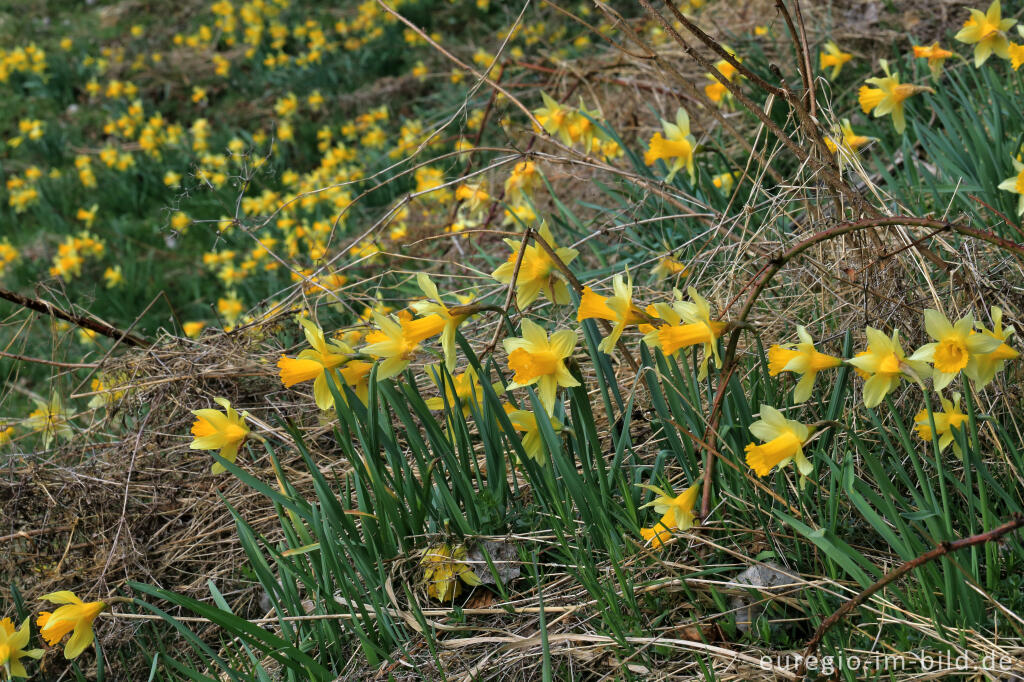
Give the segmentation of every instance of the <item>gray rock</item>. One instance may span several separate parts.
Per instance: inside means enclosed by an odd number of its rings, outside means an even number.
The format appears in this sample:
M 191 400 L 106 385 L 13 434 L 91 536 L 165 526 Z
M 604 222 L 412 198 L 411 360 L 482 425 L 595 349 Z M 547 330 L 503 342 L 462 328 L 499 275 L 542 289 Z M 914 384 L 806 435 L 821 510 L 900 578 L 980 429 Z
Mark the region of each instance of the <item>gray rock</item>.
M 734 596 L 730 602 L 731 609 L 735 612 L 737 629 L 741 632 L 747 632 L 764 610 L 765 606 L 762 600 L 770 596 L 773 591 L 779 592 L 779 586 L 790 586 L 798 580 L 785 568 L 773 562 L 766 562 L 761 564 L 752 565 L 739 574 L 733 581 L 736 585 L 748 585 L 762 592 L 762 596 L 758 599 L 752 595 L 744 594 Z
M 483 584 L 496 584 L 495 578 L 488 564 L 483 550 L 485 549 L 498 574 L 501 584 L 506 584 L 520 576 L 521 572 L 518 554 L 515 545 L 501 541 L 485 541 L 472 547 L 468 553 L 467 557 L 473 571 Z

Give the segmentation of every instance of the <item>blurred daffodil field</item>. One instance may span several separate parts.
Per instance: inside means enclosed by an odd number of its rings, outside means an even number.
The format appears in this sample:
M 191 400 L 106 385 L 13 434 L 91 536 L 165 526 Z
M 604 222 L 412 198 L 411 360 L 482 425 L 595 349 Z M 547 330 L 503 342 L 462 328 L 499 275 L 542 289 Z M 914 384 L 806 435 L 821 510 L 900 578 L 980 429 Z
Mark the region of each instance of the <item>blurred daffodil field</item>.
M 532 680 L 1017 679 L 1024 675 L 1024 398 L 1020 335 L 1024 300 L 1024 5 L 918 1 L 434 0 L 143 0 L 24 3 L 0 0 L 0 638 L 0 680 Z

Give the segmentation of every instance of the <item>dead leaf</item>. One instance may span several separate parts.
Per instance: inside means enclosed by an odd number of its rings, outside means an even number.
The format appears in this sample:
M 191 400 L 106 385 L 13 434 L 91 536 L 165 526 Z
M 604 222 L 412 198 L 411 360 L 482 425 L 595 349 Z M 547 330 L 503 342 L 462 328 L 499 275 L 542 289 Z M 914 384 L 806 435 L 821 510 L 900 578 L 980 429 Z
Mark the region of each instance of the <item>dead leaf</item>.
M 495 594 L 489 590 L 480 589 L 474 591 L 462 608 L 469 609 L 479 609 L 488 608 L 497 602 Z
M 669 636 L 678 639 L 696 642 L 703 642 L 708 643 L 716 641 L 725 641 L 724 633 L 718 625 L 714 623 L 709 623 L 701 625 L 693 624 L 681 626 L 669 631 Z

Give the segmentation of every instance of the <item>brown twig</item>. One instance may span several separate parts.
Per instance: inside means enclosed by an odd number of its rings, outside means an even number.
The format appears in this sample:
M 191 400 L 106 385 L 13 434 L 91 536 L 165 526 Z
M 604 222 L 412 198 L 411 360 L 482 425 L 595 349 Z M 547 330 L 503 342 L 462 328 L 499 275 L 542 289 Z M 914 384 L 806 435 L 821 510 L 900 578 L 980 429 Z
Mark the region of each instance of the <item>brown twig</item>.
M 813 118 L 816 108 L 813 85 L 813 72 L 809 52 L 806 41 L 806 35 L 798 0 L 794 0 L 795 12 L 799 29 L 794 25 L 794 21 L 783 0 L 776 0 L 776 7 L 784 19 L 794 44 L 797 55 L 800 73 L 808 103 L 808 112 Z
M 46 365 L 56 367 L 72 369 L 94 368 L 98 366 L 98 363 L 70 363 L 58 362 L 0 351 L 0 357 L 5 357 L 19 361 Z
M 71 525 L 64 525 L 62 526 L 41 528 L 28 531 L 21 531 L 0 537 L 0 542 L 6 542 L 18 539 L 28 539 L 35 536 L 66 531 L 71 529 Z
M 734 68 L 745 78 L 767 92 L 781 98 L 789 99 L 790 95 L 785 88 L 772 85 L 744 65 L 732 54 L 690 20 L 669 0 L 662 0 L 675 19 L 709 48 Z M 716 79 L 728 88 L 727 80 L 709 63 L 684 42 L 674 28 L 669 25 L 666 30 L 671 29 L 670 34 L 689 56 L 711 72 Z M 664 18 L 650 6 L 646 0 L 639 0 L 641 4 L 665 26 Z
M 1011 520 L 989 531 L 951 542 L 944 542 L 931 550 L 905 563 L 898 568 L 888 573 L 865 590 L 846 602 L 821 623 L 808 643 L 796 672 L 798 678 L 802 677 L 806 669 L 806 661 L 816 650 L 826 633 L 849 613 L 886 586 L 907 573 L 938 558 L 963 549 L 995 541 L 1016 530 L 1024 527 L 1024 514 L 1016 513 Z
M 545 252 L 555 265 L 567 279 L 578 295 L 582 296 L 584 287 L 568 267 L 566 263 L 560 258 L 552 247 L 538 233 L 533 232 L 533 239 Z M 620 338 L 615 346 L 620 350 L 633 371 L 638 373 L 639 365 L 628 349 L 624 341 Z M 599 320 L 606 334 L 610 333 L 612 328 L 608 320 Z
M 989 210 L 1001 219 L 1008 225 L 1013 228 L 1015 232 L 1023 238 L 1024 238 L 1024 229 L 1010 218 L 1000 211 L 973 194 L 968 194 L 968 197 L 983 206 Z
M 864 197 L 843 180 L 834 166 L 811 156 L 804 148 L 788 135 L 764 111 L 745 95 L 737 84 L 723 75 L 718 69 L 684 40 L 667 19 L 650 4 L 649 0 L 638 0 L 641 5 L 660 23 L 666 32 L 687 54 L 728 90 L 735 99 L 752 114 L 787 148 L 801 161 L 813 165 L 829 188 L 844 197 L 862 213 L 878 216 L 878 211 L 868 204 Z M 816 146 L 824 146 L 820 133 L 792 91 L 769 84 L 745 67 L 712 38 L 698 28 L 668 0 L 663 0 L 676 19 L 695 35 L 707 46 L 719 54 L 745 77 L 766 91 L 784 99 L 788 103 Z M 826 154 L 821 158 L 832 158 Z
M 48 301 L 27 297 L 5 289 L 0 288 L 0 299 L 4 299 L 22 307 L 70 322 L 78 326 L 95 332 L 116 340 L 120 340 L 127 345 L 141 347 L 148 345 L 145 339 L 121 330 L 104 322 L 90 319 L 64 311 Z
M 509 282 L 503 307 L 506 317 L 509 317 L 508 312 L 511 309 L 516 292 L 516 284 L 524 256 L 527 245 L 533 232 L 533 228 L 531 227 L 526 229 L 514 262 L 512 277 Z M 496 326 L 494 336 L 484 351 L 484 354 L 488 354 L 494 351 L 500 338 L 503 328 L 501 319 L 499 319 Z

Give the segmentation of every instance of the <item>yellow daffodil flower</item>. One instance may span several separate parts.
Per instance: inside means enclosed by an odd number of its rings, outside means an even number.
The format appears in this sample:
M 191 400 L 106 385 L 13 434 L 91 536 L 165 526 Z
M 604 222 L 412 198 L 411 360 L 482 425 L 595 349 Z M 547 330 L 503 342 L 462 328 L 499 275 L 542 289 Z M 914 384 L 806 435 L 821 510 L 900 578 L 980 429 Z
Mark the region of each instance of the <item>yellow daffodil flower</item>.
M 539 400 L 550 415 L 554 410 L 557 390 L 559 386 L 572 387 L 580 385 L 578 380 L 572 376 L 565 364 L 565 359 L 572 355 L 576 345 L 576 332 L 572 330 L 560 330 L 553 333 L 550 338 L 542 327 L 528 319 L 523 319 L 521 324 L 522 338 L 505 338 L 503 345 L 508 355 L 509 369 L 514 372 L 513 382 L 508 388 L 514 388 L 537 385 Z
M 521 231 L 526 226 L 537 221 L 537 215 L 533 207 L 527 203 L 509 204 L 503 211 L 503 224 L 508 225 L 512 225 L 517 231 Z
M 541 92 L 544 106 L 534 111 L 534 116 L 545 131 L 551 135 L 556 136 L 566 145 L 572 145 L 572 138 L 570 132 L 570 125 L 572 121 L 572 109 L 559 104 L 547 94 Z
M 353 360 L 340 367 L 337 371 L 359 399 L 364 405 L 368 403 L 369 381 L 369 377 L 375 363 L 356 360 Z
M 672 532 L 669 526 L 670 520 L 668 511 L 659 522 L 653 526 L 640 529 L 641 536 L 653 549 L 660 550 L 673 536 Z
M 527 456 L 539 464 L 544 464 L 546 460 L 543 437 L 540 430 L 536 415 L 533 411 L 525 410 L 517 410 L 506 403 L 503 407 L 514 430 L 521 433 L 521 444 Z M 556 418 L 546 415 L 553 431 L 558 432 L 564 427 Z
M 434 314 L 414 319 L 404 318 L 399 321 L 392 317 L 374 313 L 373 317 L 378 329 L 366 335 L 367 345 L 362 348 L 363 352 L 383 360 L 378 368 L 377 377 L 379 382 L 399 374 L 406 368 L 417 352 L 422 341 L 442 333 L 447 323 L 440 315 Z
M 717 189 L 721 190 L 724 194 L 728 194 L 731 192 L 738 174 L 737 172 L 726 172 L 724 173 L 717 174 L 712 177 L 712 183 Z
M 882 63 L 888 74 L 884 77 L 868 78 L 866 83 L 877 87 L 861 86 L 857 96 L 863 113 L 873 113 L 875 118 L 891 114 L 894 126 L 897 132 L 901 134 L 905 131 L 906 123 L 904 109 L 904 103 L 906 99 L 920 92 L 934 92 L 931 88 L 909 84 L 900 84 L 898 72 L 888 73 L 888 64 Z
M 774 345 L 768 351 L 769 375 L 774 377 L 783 372 L 794 372 L 802 375 L 794 390 L 793 399 L 795 403 L 801 403 L 807 400 L 811 395 L 818 371 L 837 367 L 843 363 L 840 358 L 821 353 L 816 350 L 812 338 L 803 326 L 798 326 L 797 331 L 800 342 L 796 344 Z
M 59 591 L 45 595 L 41 599 L 61 605 L 51 613 L 45 611 L 40 613 L 36 622 L 40 629 L 40 635 L 51 646 L 58 644 L 68 632 L 74 631 L 65 647 L 64 654 L 66 659 L 75 659 L 94 641 L 93 620 L 107 607 L 104 601 L 84 602 L 71 591 Z
M 695 525 L 695 518 L 694 510 L 700 485 L 699 481 L 678 495 L 674 495 L 671 490 L 666 491 L 656 486 L 647 484 L 640 484 L 640 487 L 648 489 L 654 492 L 656 497 L 641 508 L 654 507 L 655 512 L 663 515 L 660 522 L 671 529 L 684 531 L 689 529 Z
M 856 134 L 852 129 L 849 119 L 842 119 L 841 124 L 823 138 L 827 148 L 832 152 L 837 154 L 841 169 L 846 163 L 857 159 L 857 150 L 875 138 Z
M 95 392 L 99 392 L 90 401 L 87 406 L 91 409 L 96 409 L 113 403 L 122 399 L 125 394 L 126 390 L 119 390 L 122 382 L 127 382 L 129 378 L 125 376 L 115 377 L 110 377 L 101 375 L 91 381 L 90 388 Z
M 652 137 L 644 157 L 645 164 L 649 166 L 660 160 L 664 160 L 670 171 L 664 182 L 671 182 L 679 170 L 686 167 L 691 183 L 695 182 L 695 165 L 694 154 L 696 147 L 696 140 L 691 133 L 688 113 L 681 107 L 676 111 L 675 123 L 671 123 L 665 120 L 661 121 L 664 133 L 658 132 Z
M 1001 190 L 1019 194 L 1017 209 L 1017 215 L 1024 215 L 1024 164 L 1016 159 L 1011 159 L 1016 174 L 1000 183 L 997 187 Z
M 728 324 L 722 321 L 712 320 L 710 316 L 710 308 L 706 300 L 698 294 L 693 287 L 688 287 L 691 302 L 677 301 L 672 305 L 661 303 L 655 304 L 653 316 L 662 320 L 666 323 L 646 333 L 644 340 L 649 346 L 659 348 L 668 357 L 683 348 L 703 344 L 705 352 L 699 375 L 700 380 L 706 377 L 709 359 L 714 356 L 716 367 L 721 368 L 721 361 L 716 342 Z
M 1024 62 L 1024 45 L 1011 42 L 1009 45 L 1008 51 L 1012 69 L 1016 72 Z M 1018 32 L 1022 28 L 1018 25 Z
M 960 393 L 954 393 L 954 402 L 950 401 L 944 397 L 940 397 L 944 412 L 933 412 L 932 416 L 935 424 L 935 433 L 931 428 L 927 409 L 922 409 L 915 417 L 915 426 L 920 437 L 927 442 L 931 442 L 936 432 L 939 437 L 939 448 L 941 452 L 952 443 L 954 447 L 954 452 L 961 460 L 963 456 L 952 429 L 960 429 L 968 420 L 968 416 L 960 411 Z
M 334 406 L 334 398 L 327 382 L 327 372 L 349 361 L 354 349 L 339 341 L 328 342 L 322 329 L 308 318 L 299 318 L 299 322 L 303 327 L 305 336 L 311 348 L 301 351 L 295 359 L 283 355 L 278 361 L 277 365 L 280 371 L 280 379 L 285 387 L 290 387 L 298 383 L 314 380 L 313 392 L 317 406 L 324 411 Z
M 714 103 L 720 104 L 731 99 L 731 94 L 723 82 L 718 79 L 715 75 L 709 73 L 705 76 L 712 81 L 710 84 L 706 85 L 704 91 L 708 98 Z M 728 61 L 723 59 L 716 63 L 715 67 L 727 83 L 731 82 L 735 77 L 739 70 Z M 739 63 L 743 60 L 736 58 Z
M 1007 341 L 1016 332 L 1012 326 L 1002 327 L 1002 309 L 993 305 L 991 312 L 993 323 L 993 329 L 989 330 L 979 323 L 977 325 L 980 334 L 985 335 L 998 339 L 1001 343 L 996 349 L 988 353 L 976 357 L 974 363 L 970 363 L 964 371 L 979 390 L 983 388 L 994 379 L 996 373 L 1001 371 L 1006 361 L 1016 359 L 1020 353 L 1008 345 Z
M 71 412 L 65 409 L 59 396 L 55 394 L 48 403 L 35 399 L 36 408 L 23 423 L 28 429 L 42 433 L 44 448 L 48 448 L 54 439 L 59 437 L 65 440 L 71 439 L 74 433 L 70 425 Z
M 521 161 L 514 166 L 513 170 L 505 181 L 504 185 L 506 201 L 515 204 L 521 202 L 527 197 L 532 196 L 533 191 L 539 186 L 541 181 L 540 174 L 533 161 Z
M 813 466 L 803 453 L 802 446 L 811 437 L 812 429 L 798 421 L 786 419 L 784 415 L 773 407 L 762 404 L 760 408 L 760 419 L 750 425 L 750 433 L 763 443 L 759 445 L 752 442 L 745 447 L 747 465 L 752 468 L 759 477 L 766 477 L 775 466 L 782 468 L 791 461 L 795 462 L 798 471 L 803 478 L 813 472 Z
M 200 334 L 207 324 L 201 321 L 192 321 L 183 323 L 183 333 L 190 338 L 198 338 Z
M 462 583 L 472 586 L 481 585 L 480 580 L 469 565 L 465 563 L 468 553 L 464 545 L 439 544 L 426 550 L 420 563 L 423 570 L 423 580 L 426 584 L 428 596 L 442 602 L 448 602 L 462 593 Z
M 970 16 L 961 29 L 953 38 L 958 41 L 969 45 L 974 44 L 974 62 L 976 67 L 980 67 L 994 53 L 1000 58 L 1009 59 L 1009 42 L 1006 34 L 1016 23 L 1013 18 L 1002 19 L 1000 0 L 994 0 L 985 14 L 976 9 L 970 9 Z
M 686 276 L 689 272 L 688 268 L 682 263 L 670 256 L 667 256 L 659 260 L 656 266 L 652 269 L 651 273 L 655 278 L 660 280 L 672 276 Z
M 482 182 L 475 184 L 462 184 L 457 187 L 454 195 L 456 200 L 464 203 L 467 210 L 471 213 L 476 213 L 486 209 L 488 202 L 492 199 Z
M 940 311 L 929 309 L 924 313 L 926 331 L 935 340 L 918 349 L 910 358 L 911 361 L 920 361 L 932 363 L 933 369 L 933 384 L 936 390 L 942 390 L 963 370 L 970 366 L 972 374 L 979 357 L 994 351 L 1002 344 L 1002 340 L 989 335 L 973 333 L 974 321 L 972 314 L 965 315 L 953 325 Z
M 601 114 L 599 110 L 588 111 L 585 107 L 582 98 L 580 98 L 580 105 L 578 110 L 573 112 L 570 117 L 569 128 L 569 134 L 574 144 L 580 144 L 585 151 L 591 149 L 593 142 L 597 135 L 598 130 L 593 121 L 601 119 Z
M 615 323 L 611 333 L 600 342 L 598 349 L 607 354 L 613 354 L 615 346 L 626 326 L 639 323 L 645 319 L 639 310 L 632 302 L 632 279 L 627 273 L 627 280 L 624 281 L 622 275 L 616 275 L 613 279 L 614 296 L 604 297 L 594 293 L 590 287 L 585 287 L 582 296 L 576 321 L 590 319 L 602 319 Z
M 91 228 L 95 220 L 98 209 L 98 204 L 93 204 L 89 209 L 81 208 L 78 209 L 76 215 L 76 219 L 83 222 L 86 228 Z
M 117 265 L 111 267 L 107 267 L 103 273 L 102 276 L 106 283 L 106 288 L 111 289 L 119 286 L 124 283 L 124 278 L 121 266 Z
M 820 67 L 823 71 L 831 67 L 832 70 L 828 77 L 831 80 L 835 80 L 840 73 L 844 65 L 853 58 L 853 54 L 843 52 L 834 41 L 829 41 L 824 44 L 824 51 L 819 53 Z
M 422 316 L 437 314 L 444 322 L 444 327 L 441 333 L 441 342 L 447 368 L 451 372 L 455 366 L 456 330 L 460 324 L 466 320 L 469 315 L 463 314 L 453 314 L 443 301 L 436 286 L 427 274 L 422 272 L 417 274 L 417 282 L 421 290 L 428 300 L 411 302 L 409 307 Z
M 218 313 L 223 316 L 229 327 L 235 324 L 244 311 L 244 306 L 242 302 L 238 297 L 236 292 L 232 290 L 228 292 L 227 298 L 218 298 L 217 309 Z
M 432 369 L 431 376 L 434 382 L 444 393 L 444 397 L 427 398 L 424 402 L 429 410 L 443 410 L 446 403 L 453 408 L 461 408 L 463 416 L 468 418 L 472 413 L 472 406 L 475 405 L 482 411 L 483 392 L 475 369 L 471 365 L 463 372 L 453 376 L 450 384 L 438 368 Z M 497 395 L 504 393 L 504 388 L 501 383 L 495 382 L 491 385 Z M 454 384 L 454 393 L 452 388 Z
M 940 48 L 937 42 L 929 46 L 913 46 L 913 53 L 915 58 L 926 58 L 927 62 L 932 75 L 933 79 L 938 80 L 942 71 L 944 61 L 955 55 L 951 51 Z
M 191 411 L 197 418 L 191 429 L 194 439 L 189 449 L 202 450 L 219 450 L 220 456 L 232 463 L 235 462 L 239 448 L 250 431 L 244 420 L 249 416 L 247 412 L 238 413 L 225 398 L 218 397 L 213 400 L 224 409 L 224 413 L 214 409 L 203 409 Z M 225 468 L 218 461 L 211 466 L 211 473 L 218 474 L 224 472 Z
M 41 658 L 44 652 L 42 649 L 25 649 L 30 639 L 29 618 L 25 619 L 20 627 L 16 629 L 12 621 L 8 617 L 0 620 L 0 672 L 6 671 L 8 679 L 19 677 L 28 677 L 28 673 L 20 659 L 24 657 L 35 659 Z
M 521 308 L 528 306 L 543 292 L 554 303 L 561 305 L 567 304 L 570 299 L 566 283 L 562 280 L 557 267 L 542 247 L 535 245 L 526 245 L 516 281 L 517 293 L 517 305 Z M 521 241 L 506 239 L 506 244 L 513 250 L 506 261 L 490 275 L 501 284 L 508 284 L 512 279 L 518 254 L 522 245 Z M 544 222 L 537 232 L 552 249 L 561 261 L 568 266 L 576 257 L 579 251 L 569 248 L 559 248 L 554 241 L 550 228 Z
M 907 358 L 900 343 L 898 330 L 894 330 L 891 338 L 875 328 L 867 327 L 865 331 L 868 344 L 868 349 L 845 361 L 854 366 L 866 381 L 863 389 L 865 406 L 871 408 L 877 406 L 896 385 L 902 375 L 906 375 L 921 380 L 927 376 L 929 371 L 926 363 Z

